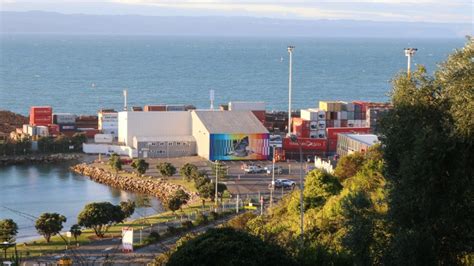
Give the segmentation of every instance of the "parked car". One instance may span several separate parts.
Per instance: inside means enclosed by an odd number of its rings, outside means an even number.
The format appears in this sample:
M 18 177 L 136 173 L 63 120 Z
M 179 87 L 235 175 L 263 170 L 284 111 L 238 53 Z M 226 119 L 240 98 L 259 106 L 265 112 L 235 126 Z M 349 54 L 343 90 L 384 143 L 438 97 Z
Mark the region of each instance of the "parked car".
M 296 185 L 296 183 L 294 181 L 286 179 L 278 179 L 276 180 L 275 181 L 275 188 L 289 188 L 294 189 Z
M 266 171 L 265 169 L 260 166 L 256 165 L 250 165 L 245 168 L 244 167 L 244 172 L 247 173 L 251 174 L 256 173 L 261 173 Z
M 275 173 L 278 174 L 282 174 L 283 172 L 283 168 L 280 166 L 275 165 Z M 265 167 L 265 170 L 267 174 L 272 174 L 272 165 L 270 165 Z

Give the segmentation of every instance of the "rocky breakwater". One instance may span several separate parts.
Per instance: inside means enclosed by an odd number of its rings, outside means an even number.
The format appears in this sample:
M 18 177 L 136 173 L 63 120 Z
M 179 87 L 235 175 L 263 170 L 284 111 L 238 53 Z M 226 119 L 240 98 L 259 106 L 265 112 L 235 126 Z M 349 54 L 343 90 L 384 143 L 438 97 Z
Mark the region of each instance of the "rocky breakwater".
M 0 165 L 28 164 L 35 163 L 54 163 L 66 161 L 77 160 L 81 158 L 81 154 L 40 154 L 36 155 L 30 155 L 8 156 L 0 156 Z
M 185 187 L 167 182 L 165 179 L 148 176 L 139 176 L 134 173 L 127 173 L 127 175 L 122 175 L 113 173 L 99 167 L 97 167 L 84 163 L 73 165 L 70 169 L 74 172 L 88 177 L 93 181 L 107 185 L 122 190 L 145 194 L 151 196 L 157 197 L 161 202 L 167 202 L 175 192 L 180 189 L 184 190 L 190 197 L 189 203 L 200 201 L 197 193 L 188 191 Z

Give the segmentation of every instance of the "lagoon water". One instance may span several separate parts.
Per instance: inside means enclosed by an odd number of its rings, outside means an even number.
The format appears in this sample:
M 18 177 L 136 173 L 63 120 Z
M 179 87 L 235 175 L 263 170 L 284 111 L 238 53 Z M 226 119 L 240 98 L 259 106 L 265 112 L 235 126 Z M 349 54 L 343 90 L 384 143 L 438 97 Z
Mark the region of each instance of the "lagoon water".
M 83 208 L 85 204 L 92 202 L 108 201 L 117 204 L 128 199 L 135 199 L 142 195 L 118 190 L 92 181 L 86 177 L 75 174 L 68 170 L 68 164 L 44 165 L 24 165 L 0 167 L 0 219 L 11 218 L 17 223 L 20 229 L 17 238 L 18 242 L 29 240 L 38 237 L 34 225 L 34 218 L 45 212 L 57 212 L 67 217 L 67 221 L 64 226 L 64 231 L 68 231 L 72 224 L 77 223 L 77 215 Z M 136 218 L 158 212 L 163 210 L 159 200 L 151 199 L 152 208 L 138 208 L 133 217 Z
M 463 47 L 464 39 L 395 39 L 362 39 L 258 38 L 181 37 L 141 36 L 53 35 L 0 35 L 0 108 L 27 114 L 30 105 L 52 105 L 55 112 L 93 113 L 100 107 L 122 109 L 122 89 L 128 88 L 130 106 L 142 106 L 146 104 L 193 104 L 200 108 L 209 108 L 209 89 L 215 89 L 216 103 L 225 103 L 232 100 L 244 100 L 265 101 L 269 109 L 285 110 L 287 106 L 288 62 L 287 44 L 295 44 L 294 62 L 293 103 L 295 108 L 314 107 L 318 100 L 360 100 L 385 101 L 390 90 L 390 79 L 398 72 L 406 69 L 406 58 L 403 51 L 404 47 L 415 47 L 419 49 L 412 61 L 416 64 L 425 64 L 429 72 L 433 72 L 437 63 L 442 62 L 453 49 Z

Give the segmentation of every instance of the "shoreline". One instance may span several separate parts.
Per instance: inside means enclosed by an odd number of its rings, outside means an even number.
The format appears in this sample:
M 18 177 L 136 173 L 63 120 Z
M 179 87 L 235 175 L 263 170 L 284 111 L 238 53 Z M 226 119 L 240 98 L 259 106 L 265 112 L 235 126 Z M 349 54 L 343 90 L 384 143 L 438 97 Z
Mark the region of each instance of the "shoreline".
M 54 163 L 72 161 L 77 160 L 81 160 L 85 154 L 79 153 L 54 153 L 52 154 L 31 154 L 27 155 L 5 156 L 0 156 L 0 166 L 18 165 L 31 164 L 50 164 Z
M 69 168 L 71 171 L 81 175 L 89 177 L 89 179 L 95 182 L 107 185 L 114 188 L 126 191 L 135 192 L 158 198 L 162 203 L 166 203 L 177 190 L 181 189 L 187 193 L 190 197 L 190 199 L 187 205 L 200 201 L 200 198 L 196 192 L 192 192 L 183 186 L 167 182 L 166 179 L 148 176 L 138 176 L 137 174 L 124 171 L 120 171 L 118 175 L 102 168 L 85 163 L 81 163 L 72 166 Z

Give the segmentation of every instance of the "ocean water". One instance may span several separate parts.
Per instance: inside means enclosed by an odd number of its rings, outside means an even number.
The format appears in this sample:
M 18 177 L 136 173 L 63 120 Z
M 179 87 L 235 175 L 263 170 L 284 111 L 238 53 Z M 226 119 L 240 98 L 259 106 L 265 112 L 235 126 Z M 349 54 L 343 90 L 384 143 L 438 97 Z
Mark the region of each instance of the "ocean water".
M 294 58 L 293 104 L 295 108 L 315 107 L 318 100 L 358 100 L 387 101 L 391 86 L 390 81 L 398 72 L 406 69 L 407 60 L 403 51 L 403 47 L 415 47 L 419 49 L 413 60 L 414 64 L 424 64 L 430 73 L 456 48 L 463 47 L 464 39 L 357 39 L 257 38 L 179 37 L 132 36 L 0 35 L 0 108 L 27 114 L 30 105 L 52 105 L 55 112 L 93 113 L 100 108 L 110 108 L 121 109 L 123 105 L 122 89 L 128 88 L 129 106 L 142 106 L 146 104 L 192 104 L 200 108 L 209 108 L 209 89 L 215 90 L 215 104 L 231 101 L 265 101 L 269 110 L 287 110 L 288 91 L 288 61 L 287 44 L 295 45 Z
M 24 165 L 0 167 L 0 219 L 11 218 L 19 225 L 19 230 L 16 240 L 21 242 L 33 239 L 38 237 L 34 224 L 35 218 L 45 212 L 56 212 L 66 216 L 67 220 L 62 230 L 68 231 L 72 224 L 77 223 L 77 216 L 87 203 L 106 201 L 116 204 L 129 199 L 134 200 L 141 195 L 119 190 L 92 181 L 86 177 L 72 173 L 68 169 L 68 164 L 44 165 Z M 132 217 L 137 218 L 154 213 L 163 211 L 161 204 L 156 198 L 150 198 L 152 207 L 146 208 L 138 208 Z

